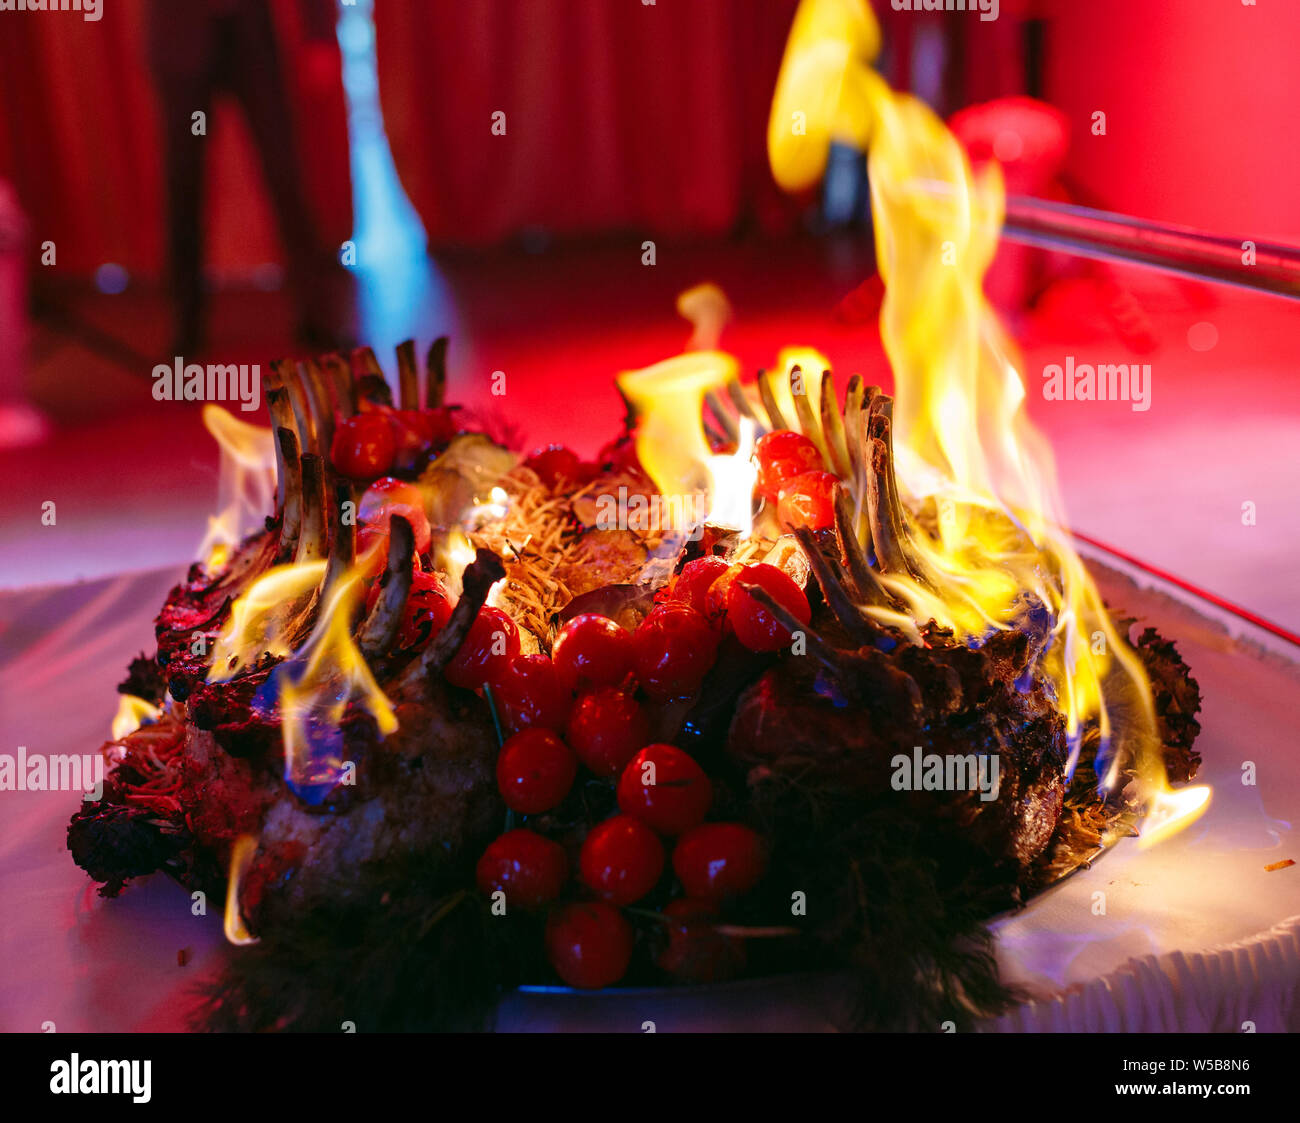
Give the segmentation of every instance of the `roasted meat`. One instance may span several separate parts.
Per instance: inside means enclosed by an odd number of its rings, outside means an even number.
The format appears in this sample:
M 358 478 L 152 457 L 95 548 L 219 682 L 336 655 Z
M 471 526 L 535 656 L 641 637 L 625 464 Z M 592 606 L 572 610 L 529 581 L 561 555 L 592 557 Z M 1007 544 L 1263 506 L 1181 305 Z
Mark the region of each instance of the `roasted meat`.
M 238 892 L 243 919 L 256 932 L 272 928 L 322 900 L 347 901 L 362 883 L 367 864 L 427 853 L 431 861 L 456 862 L 473 855 L 503 820 L 493 774 L 497 742 L 489 707 L 477 694 L 447 685 L 440 672 L 461 645 L 491 588 L 505 573 L 500 557 L 482 549 L 464 571 L 459 602 L 436 638 L 415 651 L 395 645 L 417 562 L 410 523 L 395 515 L 390 522 L 387 564 L 371 609 L 347 624 L 370 671 L 391 705 L 397 728 L 382 737 L 374 717 L 358 704 L 346 706 L 328 755 L 339 766 L 317 785 L 293 783 L 286 767 L 279 678 L 288 668 L 284 655 L 263 654 L 252 666 L 213 668 L 214 649 L 236 599 L 274 564 L 325 560 L 319 586 L 276 607 L 271 622 L 283 650 L 298 651 L 317 626 L 356 557 L 355 528 L 347 517 L 351 485 L 335 478 L 320 450 L 336 419 L 349 416 L 366 386 L 374 389 L 373 356 L 360 354 L 346 368 L 335 363 L 275 365 L 268 401 L 276 438 L 278 478 L 277 510 L 213 572 L 197 563 L 169 595 L 156 620 L 158 653 L 152 668 L 137 659 L 125 687 L 154 702 L 169 694 L 159 719 L 104 747 L 110 768 L 102 800 L 77 811 L 67 837 L 74 858 L 113 896 L 132 878 L 162 869 L 189 887 L 220 895 L 237 838 L 248 835 L 258 842 Z M 439 383 L 437 344 L 430 360 L 430 394 Z M 403 363 L 403 393 L 411 395 L 410 374 Z
M 797 658 L 781 661 L 741 695 L 728 735 L 728 752 L 745 766 L 798 779 L 803 785 L 858 792 L 865 798 L 899 799 L 919 818 L 969 839 L 995 859 L 1027 864 L 1047 845 L 1061 813 L 1068 753 L 1064 720 L 1056 709 L 1048 685 L 1040 680 L 1027 690 L 1018 689 L 1028 645 L 1020 642 L 1010 651 L 969 649 L 932 634 L 926 647 L 900 644 L 888 653 L 871 646 L 837 654 L 832 664 Z M 968 787 L 928 787 L 913 762 L 919 759 L 961 760 Z M 982 775 L 996 784 L 996 798 L 984 798 L 976 781 Z

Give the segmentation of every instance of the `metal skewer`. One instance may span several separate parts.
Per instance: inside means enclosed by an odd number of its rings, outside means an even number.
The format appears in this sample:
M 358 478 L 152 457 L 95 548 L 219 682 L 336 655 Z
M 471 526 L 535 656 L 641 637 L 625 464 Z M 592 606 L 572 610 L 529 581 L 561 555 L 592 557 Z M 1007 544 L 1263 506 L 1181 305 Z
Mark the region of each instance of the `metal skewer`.
M 1012 196 L 1007 198 L 1003 237 L 1021 243 L 1072 251 L 1091 258 L 1137 262 L 1175 273 L 1250 288 L 1300 300 L 1300 248 L 1242 238 L 1210 234 L 1189 228 L 1025 196 Z M 1246 264 L 1248 250 L 1253 256 L 1253 264 Z
M 1007 196 L 1001 236 L 1013 242 L 1072 252 L 1093 259 L 1135 262 L 1181 275 L 1259 290 L 1292 299 L 1300 299 L 1300 247 L 1203 232 L 1196 229 L 1027 196 Z M 936 197 L 952 196 L 954 189 L 950 182 L 914 178 L 903 186 Z

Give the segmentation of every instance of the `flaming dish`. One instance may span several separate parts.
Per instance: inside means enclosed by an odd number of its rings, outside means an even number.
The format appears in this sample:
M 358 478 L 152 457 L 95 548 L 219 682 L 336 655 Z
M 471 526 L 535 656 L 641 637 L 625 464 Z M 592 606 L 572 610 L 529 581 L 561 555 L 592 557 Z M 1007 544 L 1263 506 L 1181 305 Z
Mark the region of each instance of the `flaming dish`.
M 919 101 L 890 92 L 869 68 L 875 28 L 856 5 L 803 5 L 773 106 L 772 165 L 792 188 L 816 176 L 830 137 L 847 133 L 868 146 L 893 395 L 860 374 L 841 381 L 815 350 L 789 349 L 751 380 L 717 344 L 727 304 L 709 284 L 683 294 L 678 308 L 696 328 L 685 353 L 616 377 L 628 423 L 590 463 L 557 445 L 528 454 L 445 400 L 447 340 L 436 340 L 421 367 L 413 342 L 397 348 L 397 398 L 371 350 L 272 364 L 266 430 L 208 406 L 208 426 L 223 448 L 225 499 L 202 554 L 156 616 L 157 650 L 132 662 L 109 743 L 104 797 L 72 816 L 68 848 L 108 897 L 155 870 L 224 901 L 231 963 L 206 991 L 201 1024 L 220 1029 L 336 1029 L 342 1016 L 374 1029 L 477 1028 L 509 987 L 674 986 L 811 971 L 844 972 L 859 1027 L 913 1028 L 994 1015 L 1016 997 L 998 978 L 986 922 L 1086 864 L 1124 835 L 1152 845 L 1196 818 L 1210 792 L 1196 786 L 1199 690 L 1171 641 L 1104 602 L 1064 528 L 1048 448 L 1026 419 L 1017 353 L 980 292 L 1001 224 L 1002 190 L 996 171 L 975 175 L 953 136 Z M 808 132 L 782 131 L 794 104 L 808 108 Z

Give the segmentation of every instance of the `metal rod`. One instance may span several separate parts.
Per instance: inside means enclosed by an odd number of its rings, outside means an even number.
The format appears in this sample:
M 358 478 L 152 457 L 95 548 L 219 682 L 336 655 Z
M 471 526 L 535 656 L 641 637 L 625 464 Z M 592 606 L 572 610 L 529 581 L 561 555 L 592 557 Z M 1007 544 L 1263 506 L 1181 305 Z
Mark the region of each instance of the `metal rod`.
M 1091 258 L 1137 262 L 1183 275 L 1245 287 L 1300 300 L 1300 248 L 1202 232 L 1189 228 L 1025 196 L 1012 196 L 1007 199 L 1003 236 L 1015 242 L 1071 251 Z

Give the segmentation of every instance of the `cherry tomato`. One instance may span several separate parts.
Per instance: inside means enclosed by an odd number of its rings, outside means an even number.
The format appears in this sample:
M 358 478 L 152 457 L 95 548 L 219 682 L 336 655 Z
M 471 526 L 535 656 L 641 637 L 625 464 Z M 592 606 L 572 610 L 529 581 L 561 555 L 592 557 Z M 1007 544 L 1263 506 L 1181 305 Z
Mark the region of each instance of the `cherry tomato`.
M 369 577 L 376 577 L 385 570 L 390 548 L 390 524 L 386 523 L 382 530 L 362 523 L 358 530 L 356 544 L 356 563 L 363 573 Z M 413 537 L 417 538 L 421 531 L 413 527 Z M 399 512 L 397 517 L 403 517 Z
M 710 901 L 691 898 L 677 898 L 665 905 L 662 911 L 668 922 L 669 945 L 656 959 L 656 965 L 681 981 L 699 983 L 722 981 L 734 977 L 743 970 L 746 956 L 743 940 L 718 932 L 714 924 L 719 914 L 718 906 Z
M 486 896 L 501 890 L 505 893 L 507 906 L 531 910 L 557 898 L 567 881 L 568 865 L 563 846 L 528 829 L 514 829 L 500 836 L 489 845 L 477 863 L 476 880 L 479 888 Z
M 565 983 L 576 988 L 596 989 L 614 984 L 625 974 L 633 952 L 635 934 L 632 926 L 618 909 L 602 901 L 572 902 L 557 908 L 548 916 L 544 939 L 548 960 Z
M 456 434 L 456 424 L 451 411 L 443 407 L 415 410 L 396 410 L 392 416 L 399 447 L 414 445 L 418 452 L 446 444 Z
M 711 586 L 730 568 L 724 559 L 715 555 L 711 555 L 692 560 L 685 565 L 674 581 L 671 590 L 670 599 L 688 604 L 712 622 L 721 618 L 721 613 L 714 615 L 707 599 Z
M 824 471 L 813 471 L 804 473 L 787 481 L 781 491 L 777 512 L 779 521 L 783 528 L 794 529 L 805 527 L 813 531 L 822 530 L 835 524 L 833 491 L 839 480 L 834 474 Z
M 644 475 L 644 470 L 636 453 L 634 438 L 625 435 L 607 442 L 599 451 L 595 459 L 598 466 L 612 472 L 628 472 L 635 475 Z
M 485 683 L 497 682 L 512 657 L 520 652 L 520 641 L 517 627 L 507 613 L 498 608 L 486 605 L 481 608 L 464 641 L 444 671 L 444 675 L 452 684 L 468 689 L 480 689 Z
M 665 861 L 663 845 L 653 831 L 639 820 L 626 815 L 617 815 L 596 825 L 588 834 L 582 845 L 579 858 L 580 879 L 599 896 L 616 905 L 629 905 L 645 896 L 654 888 L 663 872 Z
M 400 515 L 410 523 L 414 536 L 416 553 L 425 553 L 430 546 L 431 530 L 425 510 L 424 495 L 417 485 L 388 476 L 377 480 L 369 486 L 363 494 L 357 510 L 357 517 L 364 530 L 387 537 L 392 514 Z
M 712 784 L 696 760 L 680 749 L 670 744 L 650 744 L 635 755 L 624 770 L 617 786 L 618 805 L 623 812 L 638 819 L 662 834 L 671 836 L 680 834 L 702 822 L 712 801 Z
M 633 659 L 636 675 L 647 695 L 659 702 L 688 696 L 696 692 L 715 661 L 718 643 L 718 636 L 703 615 L 687 604 L 669 601 L 655 607 L 640 623 L 633 637 Z
M 331 458 L 336 469 L 342 474 L 353 479 L 372 479 L 387 472 L 392 465 L 396 451 L 396 444 L 389 419 L 378 411 L 357 414 L 340 422 L 335 432 L 331 448 Z
M 746 591 L 746 585 L 758 586 L 796 617 L 801 624 L 807 625 L 811 618 L 810 608 L 805 594 L 793 580 L 779 568 L 764 563 L 744 567 L 744 572 L 735 577 L 728 591 L 728 622 L 741 642 L 752 651 L 776 651 L 791 642 L 790 632 L 782 625 Z
M 557 731 L 564 729 L 571 705 L 571 697 L 551 659 L 542 654 L 514 655 L 493 683 L 493 698 L 503 725 L 512 733 L 532 726 Z
M 787 480 L 809 471 L 823 469 L 824 465 L 816 446 L 808 437 L 791 430 L 779 430 L 766 434 L 757 441 L 755 448 L 759 469 L 756 491 L 771 503 L 779 500 L 781 489 Z
M 413 574 L 411 589 L 405 604 L 396 642 L 397 650 L 408 650 L 421 648 L 442 630 L 449 618 L 454 607 L 449 594 L 436 574 L 425 572 L 417 568 Z M 367 592 L 366 611 L 372 610 L 381 593 L 381 586 L 376 582 Z
M 576 776 L 578 763 L 576 757 L 553 731 L 529 727 L 505 740 L 498 758 L 496 771 L 498 787 L 507 807 L 522 814 L 537 814 L 551 809 L 558 805 L 568 793 Z
M 709 587 L 705 595 L 705 614 L 714 628 L 724 631 L 731 631 L 730 622 L 727 617 L 727 610 L 730 588 L 736 577 L 746 569 L 742 564 L 732 564 L 718 576 Z
M 632 637 L 623 627 L 603 616 L 590 613 L 573 617 L 562 627 L 553 647 L 552 658 L 561 680 L 570 692 L 604 686 L 615 686 L 622 682 L 631 668 L 632 654 Z
M 394 463 L 403 468 L 412 468 L 429 445 L 425 424 L 419 410 L 391 409 L 387 413 L 394 439 L 395 451 Z
M 757 884 L 763 871 L 763 850 L 761 840 L 755 832 L 741 823 L 703 823 L 684 833 L 675 846 L 672 858 L 673 869 L 688 896 L 714 901 L 746 893 Z
M 566 482 L 570 484 L 580 482 L 586 472 L 578 455 L 564 445 L 553 444 L 530 454 L 523 466 L 533 470 L 547 487 L 554 490 Z
M 369 577 L 376 577 L 384 571 L 386 564 L 390 537 L 388 533 L 375 530 L 363 525 L 358 528 L 356 547 L 356 562 L 361 571 Z
M 565 739 L 584 765 L 597 776 L 609 778 L 619 775 L 628 762 L 649 739 L 649 721 L 637 701 L 617 688 L 605 687 L 580 695 L 573 707 L 566 728 Z

